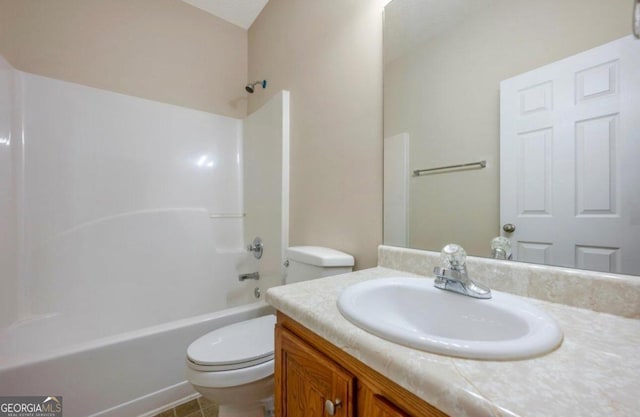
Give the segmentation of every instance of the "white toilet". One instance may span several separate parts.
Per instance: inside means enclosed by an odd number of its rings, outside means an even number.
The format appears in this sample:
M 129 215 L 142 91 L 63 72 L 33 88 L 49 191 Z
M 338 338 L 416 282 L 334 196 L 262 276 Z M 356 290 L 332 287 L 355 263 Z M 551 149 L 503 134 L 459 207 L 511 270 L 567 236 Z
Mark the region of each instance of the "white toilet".
M 254 417 L 273 416 L 274 366 L 274 327 L 276 319 L 274 315 L 268 315 L 223 327 L 200 337 L 189 346 L 187 352 L 187 379 L 203 396 L 219 404 L 219 417 Z M 317 278 L 351 272 L 354 264 L 354 258 L 350 255 L 329 248 L 310 246 L 289 247 L 287 254 L 289 264 L 285 283 L 289 284 Z

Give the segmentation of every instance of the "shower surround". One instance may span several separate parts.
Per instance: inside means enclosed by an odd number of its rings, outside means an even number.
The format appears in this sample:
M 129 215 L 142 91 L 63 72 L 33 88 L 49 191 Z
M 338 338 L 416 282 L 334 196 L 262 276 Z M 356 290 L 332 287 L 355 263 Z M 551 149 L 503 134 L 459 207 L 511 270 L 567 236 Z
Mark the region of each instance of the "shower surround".
M 5 395 L 63 395 L 66 416 L 139 414 L 192 393 L 182 374 L 184 353 L 190 341 L 224 324 L 264 314 L 267 306 L 253 301 L 253 285 L 236 280 L 241 268 L 251 268 L 243 242 L 243 218 L 218 214 L 242 214 L 242 120 L 128 96 L 17 71 L 0 58 L 0 394 Z

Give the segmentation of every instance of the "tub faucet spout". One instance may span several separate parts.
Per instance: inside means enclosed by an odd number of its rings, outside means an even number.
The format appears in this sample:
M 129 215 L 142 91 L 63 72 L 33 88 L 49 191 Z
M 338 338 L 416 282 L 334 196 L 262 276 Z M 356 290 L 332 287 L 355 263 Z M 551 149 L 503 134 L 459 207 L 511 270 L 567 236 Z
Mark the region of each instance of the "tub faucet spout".
M 259 272 L 254 272 L 252 273 L 244 274 L 240 274 L 238 278 L 240 282 L 241 281 L 244 281 L 248 279 L 259 280 L 260 278 Z

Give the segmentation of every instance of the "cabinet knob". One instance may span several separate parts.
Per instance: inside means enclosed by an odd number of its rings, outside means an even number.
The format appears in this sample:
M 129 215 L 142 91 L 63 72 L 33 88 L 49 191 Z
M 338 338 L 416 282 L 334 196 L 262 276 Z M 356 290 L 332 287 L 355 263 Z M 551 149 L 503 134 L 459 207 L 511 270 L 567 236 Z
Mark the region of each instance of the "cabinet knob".
M 513 233 L 516 229 L 515 225 L 513 224 L 508 223 L 503 225 L 503 230 L 508 233 Z
M 334 416 L 336 412 L 337 408 L 341 407 L 342 403 L 341 404 L 341 400 L 337 399 L 333 402 L 330 400 L 326 400 L 325 403 L 325 412 L 330 416 Z

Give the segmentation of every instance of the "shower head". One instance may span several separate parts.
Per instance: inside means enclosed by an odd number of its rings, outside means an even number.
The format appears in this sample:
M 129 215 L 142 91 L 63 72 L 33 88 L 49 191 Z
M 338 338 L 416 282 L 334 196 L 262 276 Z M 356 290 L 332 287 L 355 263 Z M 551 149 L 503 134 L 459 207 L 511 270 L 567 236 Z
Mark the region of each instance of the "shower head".
M 245 86 L 245 90 L 249 93 L 254 93 L 256 84 L 257 85 L 261 85 L 263 89 L 265 89 L 267 84 L 267 81 L 265 80 L 260 80 L 262 81 L 257 81 L 253 83 L 250 83 Z

